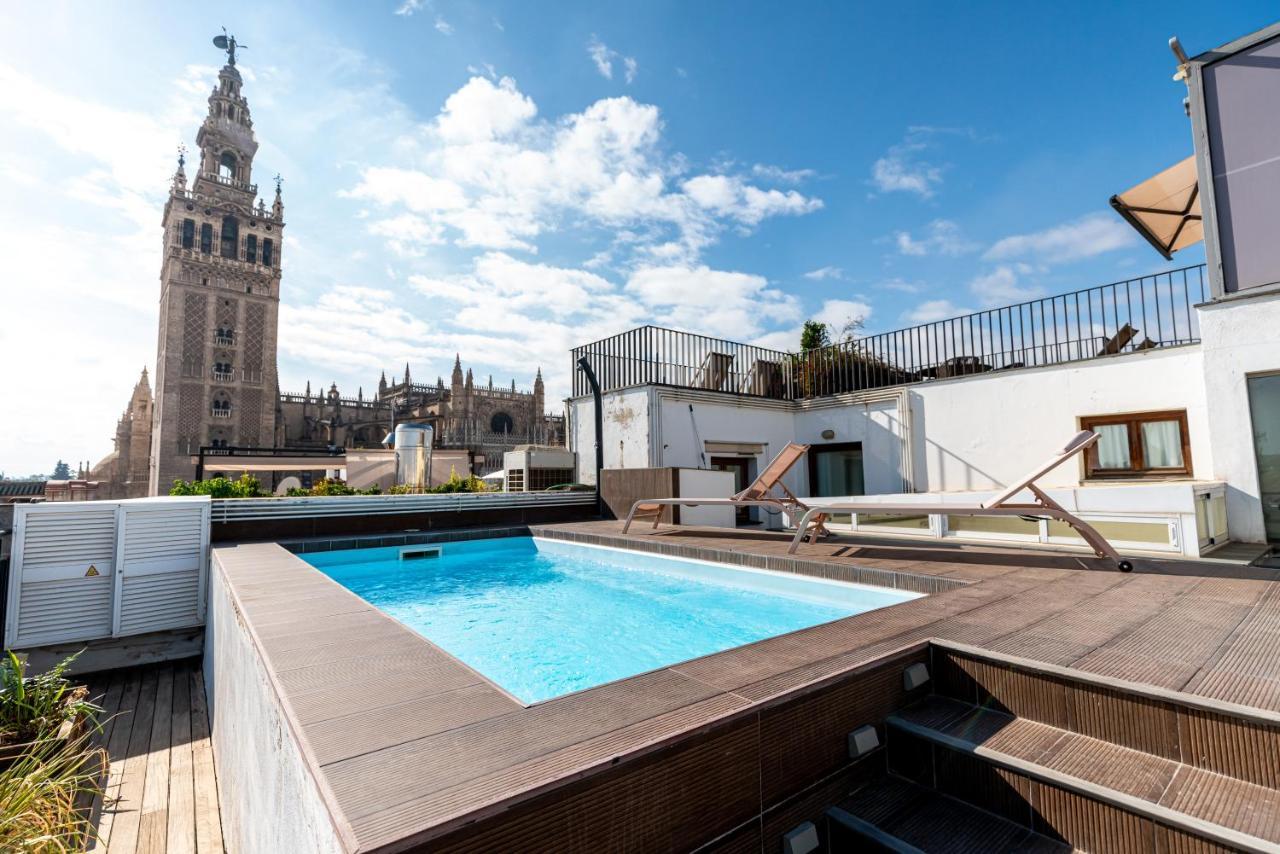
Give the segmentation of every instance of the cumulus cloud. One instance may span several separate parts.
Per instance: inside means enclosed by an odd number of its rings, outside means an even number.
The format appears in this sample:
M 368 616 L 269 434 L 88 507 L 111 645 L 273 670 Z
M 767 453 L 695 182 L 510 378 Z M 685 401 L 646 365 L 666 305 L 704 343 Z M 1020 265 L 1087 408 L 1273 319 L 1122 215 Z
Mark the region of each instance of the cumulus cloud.
M 1036 232 L 1003 238 L 990 247 L 984 254 L 983 258 L 1000 261 L 1029 257 L 1038 263 L 1056 263 L 1080 260 L 1108 252 L 1133 246 L 1136 241 L 1134 231 L 1119 219 L 1104 213 L 1094 213 L 1076 220 Z
M 914 238 L 911 233 L 906 231 L 895 232 L 894 241 L 900 254 L 910 256 L 923 256 L 933 254 L 955 257 L 973 252 L 979 248 L 978 244 L 964 237 L 960 228 L 955 222 L 943 219 L 936 219 L 925 228 L 923 236 Z
M 434 21 L 434 28 L 443 35 L 450 36 L 455 32 L 453 26 L 446 21 L 442 16 L 437 15 Z
M 924 324 L 972 313 L 972 309 L 958 305 L 946 299 L 936 299 L 923 302 L 903 315 L 902 319 L 906 322 L 914 324 Z
M 986 306 L 993 306 L 1023 301 L 1043 295 L 1043 290 L 1035 285 L 1025 284 L 1023 280 L 1025 276 L 1034 272 L 1034 268 L 1026 264 L 998 265 L 993 271 L 978 275 L 970 282 L 970 290 Z
M 537 238 L 570 222 L 580 235 L 594 229 L 608 230 L 621 255 L 649 262 L 696 264 L 699 254 L 727 227 L 748 231 L 770 217 L 808 214 L 822 207 L 822 201 L 795 190 L 759 187 L 738 174 L 684 174 L 688 167 L 682 156 L 667 153 L 661 143 L 663 127 L 658 108 L 624 97 L 600 99 L 581 111 L 551 120 L 539 118 L 536 104 L 507 77 L 496 81 L 477 75 L 451 95 L 421 136 L 425 141 L 407 166 L 365 166 L 358 183 L 345 194 L 373 204 L 370 229 L 400 241 L 392 249 L 404 253 L 410 224 L 432 244 L 440 239 L 469 248 L 537 251 Z M 383 225 L 406 209 L 422 221 Z
M 394 14 L 400 16 L 410 16 L 423 9 L 425 5 L 424 0 L 405 0 L 395 9 Z

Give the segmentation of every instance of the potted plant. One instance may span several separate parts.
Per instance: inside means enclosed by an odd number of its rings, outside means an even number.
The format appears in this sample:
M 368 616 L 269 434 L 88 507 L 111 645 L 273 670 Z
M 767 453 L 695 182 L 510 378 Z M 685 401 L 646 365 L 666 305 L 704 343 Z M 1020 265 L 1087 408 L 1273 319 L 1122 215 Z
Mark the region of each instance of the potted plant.
M 46 745 L 49 740 L 65 746 L 98 725 L 97 716 L 101 708 L 89 701 L 87 687 L 76 685 L 66 678 L 66 672 L 79 654 L 68 657 L 43 674 L 27 675 L 25 662 L 12 651 L 7 651 L 5 659 L 0 662 L 0 771 L 28 752 L 38 743 Z

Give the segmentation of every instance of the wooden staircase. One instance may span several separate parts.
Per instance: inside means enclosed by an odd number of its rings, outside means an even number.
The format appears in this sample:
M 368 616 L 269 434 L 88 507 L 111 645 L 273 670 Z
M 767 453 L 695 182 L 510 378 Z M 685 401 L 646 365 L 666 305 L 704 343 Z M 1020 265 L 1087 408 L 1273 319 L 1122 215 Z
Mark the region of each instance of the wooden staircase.
M 930 655 L 931 693 L 877 723 L 882 747 L 856 761 L 872 766 L 815 822 L 821 851 L 974 852 L 1165 852 L 1280 851 L 1280 718 L 1271 714 L 963 647 L 934 643 Z

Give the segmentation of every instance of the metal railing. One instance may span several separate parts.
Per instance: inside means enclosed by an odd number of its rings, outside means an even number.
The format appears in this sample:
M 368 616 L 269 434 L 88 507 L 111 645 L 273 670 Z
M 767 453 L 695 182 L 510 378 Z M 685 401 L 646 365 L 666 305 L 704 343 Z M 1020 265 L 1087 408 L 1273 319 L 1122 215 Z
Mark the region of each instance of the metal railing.
M 809 351 L 788 353 L 694 334 L 647 326 L 573 349 L 572 360 L 588 357 L 604 391 L 651 384 L 710 390 L 785 400 L 797 400 L 973 374 L 1058 364 L 1199 342 L 1199 327 L 1194 305 L 1207 299 L 1205 266 L 1197 265 L 882 333 L 859 337 Z M 590 393 L 584 375 L 574 370 L 573 396 Z
M 308 518 L 328 516 L 382 515 L 409 513 L 495 510 L 537 507 L 581 506 L 595 504 L 595 493 L 555 492 L 532 492 L 516 493 L 492 492 L 404 495 L 324 496 L 318 497 L 225 499 L 213 499 L 211 505 L 212 522 L 219 523 L 258 520 Z

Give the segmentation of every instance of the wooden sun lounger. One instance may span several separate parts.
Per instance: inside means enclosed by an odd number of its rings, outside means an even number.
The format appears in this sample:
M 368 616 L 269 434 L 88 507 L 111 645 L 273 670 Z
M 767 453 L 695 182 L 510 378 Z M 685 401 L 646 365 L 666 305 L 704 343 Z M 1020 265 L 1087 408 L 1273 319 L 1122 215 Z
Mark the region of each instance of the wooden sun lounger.
M 622 532 L 626 534 L 635 518 L 654 518 L 652 527 L 656 530 L 664 506 L 758 506 L 788 512 L 794 515 L 797 511 L 808 511 L 809 507 L 798 499 L 782 482 L 783 477 L 807 452 L 809 445 L 788 443 L 747 488 L 728 498 L 676 498 L 642 499 L 634 503 L 626 519 Z M 819 513 L 806 515 L 815 537 L 830 534 L 825 525 L 827 515 Z M 780 490 L 783 495 L 773 495 L 774 488 Z
M 912 503 L 895 504 L 864 502 L 838 502 L 811 506 L 797 524 L 797 531 L 788 552 L 793 554 L 806 536 L 812 537 L 811 529 L 820 517 L 823 523 L 833 513 L 869 513 L 889 515 L 910 515 L 937 514 L 941 515 L 1047 517 L 1061 521 L 1073 528 L 1098 556 L 1112 560 L 1122 572 L 1133 570 L 1133 563 L 1122 558 L 1110 543 L 1093 527 L 1059 505 L 1033 482 L 1067 460 L 1086 450 L 1098 441 L 1099 435 L 1087 430 L 1079 433 L 1049 460 L 990 500 L 980 504 L 932 504 Z M 1010 500 L 1024 489 L 1032 493 L 1036 503 L 1010 504 Z

